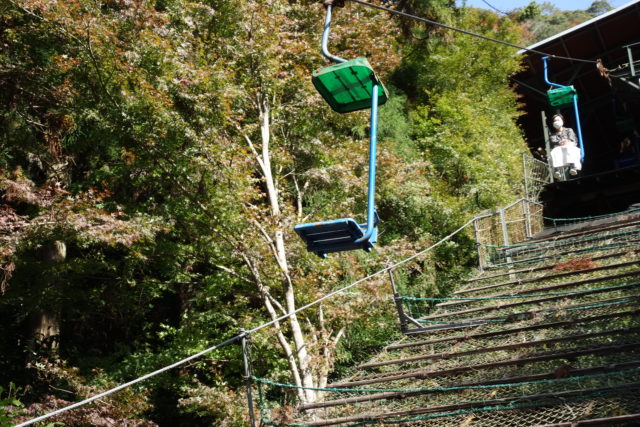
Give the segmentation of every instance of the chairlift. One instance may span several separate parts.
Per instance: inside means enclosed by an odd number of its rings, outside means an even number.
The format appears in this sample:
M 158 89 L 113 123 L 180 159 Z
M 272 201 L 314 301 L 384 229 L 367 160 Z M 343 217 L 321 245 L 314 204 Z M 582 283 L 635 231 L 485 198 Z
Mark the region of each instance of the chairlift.
M 333 0 L 325 0 L 326 16 L 321 46 L 323 55 L 337 64 L 325 67 L 313 73 L 312 82 L 320 94 L 333 110 L 339 113 L 345 113 L 370 108 L 370 135 L 367 222 L 360 224 L 352 218 L 344 218 L 297 225 L 294 229 L 307 245 L 307 250 L 325 259 L 329 253 L 361 249 L 370 252 L 377 240 L 379 219 L 375 207 L 375 188 L 377 137 L 377 116 L 378 106 L 384 104 L 388 98 L 388 92 L 376 75 L 366 58 L 358 58 L 348 61 L 329 53 L 327 47 L 330 29 L 332 5 L 342 6 L 343 1 Z
M 577 134 L 581 153 L 581 162 L 584 162 L 584 149 L 579 112 L 577 101 L 578 97 L 577 92 L 573 86 L 566 86 L 551 82 L 548 78 L 548 57 L 544 56 L 542 59 L 544 67 L 544 81 L 553 87 L 547 91 L 547 95 L 550 105 L 555 108 L 560 109 L 572 104 L 573 104 L 575 117 Z

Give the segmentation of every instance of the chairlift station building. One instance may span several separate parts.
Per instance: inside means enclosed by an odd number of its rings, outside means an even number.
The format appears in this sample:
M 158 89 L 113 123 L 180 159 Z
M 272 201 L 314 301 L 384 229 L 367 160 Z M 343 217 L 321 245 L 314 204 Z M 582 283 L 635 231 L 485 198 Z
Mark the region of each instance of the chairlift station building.
M 636 0 L 528 47 L 549 54 L 549 81 L 573 87 L 577 90 L 584 149 L 583 172 L 576 178 L 548 184 L 541 195 L 548 217 L 573 217 L 601 214 L 623 210 L 640 201 L 640 1 Z M 522 97 L 525 113 L 519 121 L 532 152 L 548 152 L 543 121 L 549 127 L 551 115 L 560 112 L 565 118 L 565 126 L 577 129 L 572 105 L 559 109 L 550 105 L 547 91 L 552 88 L 544 81 L 542 54 L 520 51 L 524 58 L 525 70 L 511 77 L 516 90 Z M 594 61 L 601 59 L 606 70 L 603 75 L 595 63 L 553 58 L 553 55 Z M 626 137 L 631 144 L 621 152 L 621 145 Z

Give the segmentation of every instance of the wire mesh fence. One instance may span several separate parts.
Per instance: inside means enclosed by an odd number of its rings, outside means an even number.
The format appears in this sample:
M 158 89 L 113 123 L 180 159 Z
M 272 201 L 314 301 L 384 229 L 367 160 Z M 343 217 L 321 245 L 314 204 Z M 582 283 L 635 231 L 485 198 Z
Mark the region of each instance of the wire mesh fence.
M 640 385 L 640 269 L 626 257 L 636 258 L 635 248 L 640 246 L 640 221 L 635 221 L 633 211 L 598 217 L 563 219 L 546 218 L 537 200 L 541 190 L 551 180 L 546 163 L 523 155 L 525 179 L 525 197 L 494 212 L 475 217 L 472 222 L 477 244 L 481 276 L 457 298 L 419 298 L 399 295 L 393 280 L 395 268 L 388 271 L 403 332 L 409 335 L 352 369 L 337 383 L 315 382 L 316 387 L 304 386 L 301 381 L 287 381 L 286 377 L 252 376 L 262 424 L 283 426 L 370 425 L 446 426 L 451 425 L 527 425 L 562 422 L 639 413 L 640 405 L 634 399 Z M 559 260 L 574 259 L 577 255 L 591 261 L 572 269 L 555 271 Z M 593 231 L 567 228 L 586 222 L 594 224 Z M 485 268 L 504 272 L 483 277 Z M 551 235 L 545 225 L 552 227 L 557 236 Z
M 317 426 L 332 425 L 480 426 L 507 425 L 514 426 L 572 422 L 639 414 L 640 370 L 640 268 L 635 261 L 640 243 L 640 225 L 632 221 L 609 228 L 601 223 L 596 230 L 543 238 L 531 238 L 545 226 L 540 205 L 523 199 L 496 212 L 476 218 L 474 225 L 478 241 L 490 242 L 483 245 L 488 266 L 499 271 L 471 281 L 461 294 L 448 297 L 411 297 L 396 294 L 396 302 L 409 324 L 408 335 L 381 351 L 371 361 L 359 365 L 339 382 L 314 389 L 317 399 L 313 402 L 274 406 L 266 399 L 260 401 L 263 425 Z M 253 380 L 261 395 L 293 395 L 299 392 L 299 385 L 256 376 Z M 514 266 L 536 259 L 533 268 L 525 264 L 517 271 Z
M 625 248 L 629 248 L 640 245 L 640 228 L 634 226 L 622 227 L 602 232 L 583 234 L 568 238 L 503 245 L 482 244 L 485 255 L 486 268 L 493 269 L 542 262 L 548 259 L 569 255 L 592 256 L 597 252 Z
M 529 200 L 536 201 L 540 201 L 540 195 L 546 184 L 552 182 L 551 174 L 548 163 L 541 161 L 523 152 L 522 158 L 523 163 L 524 185 L 524 197 Z
M 495 263 L 493 254 L 487 248 L 507 246 L 525 241 L 544 229 L 543 206 L 536 202 L 523 198 L 495 212 L 475 217 L 473 222 L 476 241 L 478 248 L 479 265 L 481 269 Z

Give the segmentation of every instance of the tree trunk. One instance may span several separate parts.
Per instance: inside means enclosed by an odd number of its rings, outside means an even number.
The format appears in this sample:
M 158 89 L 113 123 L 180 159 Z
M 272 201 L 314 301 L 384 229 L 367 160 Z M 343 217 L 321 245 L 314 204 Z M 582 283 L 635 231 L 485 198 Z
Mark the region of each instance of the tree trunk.
M 59 347 L 60 323 L 60 308 L 58 304 L 48 302 L 40 310 L 30 315 L 28 323 L 29 333 L 29 339 L 27 344 L 28 350 L 28 360 L 39 354 L 53 355 L 57 354 Z M 44 262 L 48 264 L 60 263 L 66 261 L 66 246 L 64 242 L 60 241 L 54 241 L 44 247 L 41 255 Z M 50 287 L 57 287 L 55 281 L 50 279 L 49 283 L 46 284 Z
M 258 97 L 261 143 L 261 153 L 257 156 L 257 160 L 262 170 L 270 206 L 271 214 L 277 225 L 272 239 L 275 247 L 275 257 L 284 279 L 286 309 L 290 313 L 294 312 L 296 308 L 293 284 L 289 272 L 284 239 L 284 233 L 281 227 L 281 212 L 279 204 L 277 186 L 272 171 L 270 153 L 270 138 L 271 134 L 270 121 L 270 109 L 268 101 L 263 95 Z M 288 317 L 296 350 L 295 355 L 298 361 L 299 372 L 293 374 L 298 375 L 302 380 L 302 385 L 306 387 L 315 387 L 310 366 L 310 359 L 302 329 L 296 315 Z M 314 390 L 304 390 L 306 402 L 313 402 L 316 396 Z M 253 153 L 258 154 L 255 148 Z

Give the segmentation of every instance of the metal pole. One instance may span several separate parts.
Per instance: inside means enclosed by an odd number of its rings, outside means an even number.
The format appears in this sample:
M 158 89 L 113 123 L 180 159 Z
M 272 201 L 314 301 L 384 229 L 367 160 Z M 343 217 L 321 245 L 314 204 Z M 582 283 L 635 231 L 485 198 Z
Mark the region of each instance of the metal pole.
M 522 213 L 524 218 L 525 226 L 525 234 L 526 238 L 530 238 L 531 236 L 531 227 L 530 220 L 529 207 L 529 203 L 527 199 L 523 199 L 525 200 L 522 200 Z
M 332 4 L 328 4 L 326 7 L 326 15 L 323 34 L 321 42 L 321 48 L 323 55 L 332 61 L 339 63 L 347 62 L 342 58 L 332 54 L 328 50 L 328 43 L 330 30 L 332 10 Z
M 507 263 L 512 263 L 512 258 L 510 255 L 511 251 L 510 251 L 505 247 L 509 245 L 509 239 L 505 216 L 503 207 L 499 211 L 502 230 L 504 246 L 505 246 L 504 250 L 505 254 L 505 259 Z M 511 274 L 510 273 L 509 278 L 511 279 L 515 279 L 515 275 Z
M 373 235 L 375 227 L 375 195 L 376 173 L 377 132 L 378 99 L 379 87 L 378 82 L 374 80 L 372 86 L 372 96 L 370 124 L 370 139 L 369 162 L 368 190 L 367 203 L 367 228 L 363 236 L 356 240 L 355 243 L 365 242 L 369 240 Z
M 241 338 L 244 369 L 244 377 L 247 394 L 250 423 L 250 427 L 255 427 L 255 417 L 253 403 L 251 384 L 251 371 L 248 354 L 249 354 L 250 350 L 248 346 L 248 338 L 249 336 L 244 329 L 240 329 L 240 333 L 242 334 L 242 340 Z
M 396 287 L 393 273 L 392 269 L 389 269 L 388 272 L 392 288 L 395 303 L 399 318 L 401 332 L 406 333 L 408 329 L 407 324 L 407 319 L 404 312 L 402 304 L 402 298 L 398 292 Z
M 509 241 L 508 232 L 505 218 L 504 209 L 500 207 L 499 212 L 501 225 L 503 237 L 503 242 L 504 246 L 508 246 L 510 244 Z
M 478 219 L 474 217 L 473 223 L 475 242 L 476 240 L 476 246 L 478 254 L 478 266 L 480 273 L 484 273 L 484 264 L 482 255 L 481 250 L 481 244 L 479 238 L 479 232 L 477 223 Z
M 632 78 L 633 76 L 634 78 L 636 74 L 635 67 L 633 59 L 633 53 L 632 55 L 631 45 L 627 46 L 626 46 L 629 62 L 630 70 Z
M 522 153 L 523 176 L 524 182 L 525 198 L 529 198 L 528 181 L 527 173 L 526 160 L 526 153 Z
M 545 142 L 545 147 L 547 159 L 547 165 L 549 173 L 550 182 L 553 183 L 554 179 L 553 169 L 552 165 L 550 152 L 551 152 L 549 132 L 546 115 L 544 111 L 541 111 L 542 122 L 543 126 L 543 131 Z
M 578 108 L 577 101 L 577 94 L 574 89 L 573 101 L 576 124 L 576 129 L 577 129 L 579 145 L 581 150 L 581 162 L 585 161 L 584 160 L 584 148 L 582 136 L 581 126 Z M 565 88 L 570 86 L 561 85 L 548 80 L 548 65 L 547 63 L 548 57 L 544 56 L 546 57 L 542 57 L 544 74 L 544 78 L 546 83 L 559 88 Z
M 576 127 L 578 135 L 579 144 L 581 152 L 581 159 L 580 157 L 581 162 L 584 162 L 585 153 L 583 140 L 581 126 L 580 118 L 577 99 L 579 98 L 575 93 L 573 96 L 574 114 L 575 112 Z

